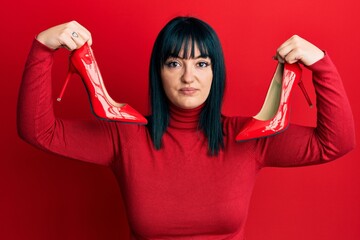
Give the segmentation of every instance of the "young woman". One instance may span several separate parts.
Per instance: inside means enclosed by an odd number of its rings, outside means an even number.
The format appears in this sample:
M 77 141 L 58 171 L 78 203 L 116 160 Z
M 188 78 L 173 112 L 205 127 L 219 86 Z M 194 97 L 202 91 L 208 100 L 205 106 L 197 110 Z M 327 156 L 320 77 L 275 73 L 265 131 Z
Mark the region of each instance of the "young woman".
M 261 123 L 261 119 L 245 117 L 228 117 L 220 114 L 225 83 L 225 66 L 220 42 L 214 30 L 203 21 L 190 17 L 177 17 L 169 22 L 160 32 L 155 42 L 150 63 L 150 88 L 151 114 L 147 119 L 149 124 L 133 109 L 121 111 L 123 105 L 115 103 L 106 92 L 103 86 L 93 90 L 90 83 L 96 80 L 103 83 L 100 75 L 92 74 L 98 72 L 96 62 L 90 47 L 92 40 L 90 32 L 75 21 L 56 26 L 41 32 L 34 41 L 27 62 L 19 95 L 18 116 L 18 131 L 23 139 L 36 147 L 75 159 L 109 166 L 115 174 L 122 192 L 133 239 L 244 239 L 244 228 L 251 194 L 257 173 L 264 167 L 271 166 L 283 167 L 300 166 L 324 163 L 336 159 L 354 148 L 354 127 L 351 110 L 339 75 L 328 54 L 299 36 L 294 36 L 287 40 L 277 49 L 275 58 L 281 63 L 301 64 L 313 72 L 313 81 L 317 98 L 317 128 L 289 124 L 287 130 L 275 135 L 242 141 L 236 141 L 238 135 L 251 119 Z M 90 121 L 64 120 L 55 116 L 52 108 L 51 73 L 54 50 L 62 47 L 74 50 L 73 71 L 80 74 L 90 95 L 101 95 L 106 101 L 113 117 L 118 110 L 120 117 L 112 121 L 95 120 Z M 270 96 L 286 93 L 285 84 L 280 81 L 277 92 L 269 92 Z M 92 102 L 93 108 L 106 108 L 93 98 Z M 122 121 L 138 122 L 142 124 L 122 124 Z M 285 108 L 287 102 L 281 99 Z M 102 118 L 112 118 L 105 114 Z

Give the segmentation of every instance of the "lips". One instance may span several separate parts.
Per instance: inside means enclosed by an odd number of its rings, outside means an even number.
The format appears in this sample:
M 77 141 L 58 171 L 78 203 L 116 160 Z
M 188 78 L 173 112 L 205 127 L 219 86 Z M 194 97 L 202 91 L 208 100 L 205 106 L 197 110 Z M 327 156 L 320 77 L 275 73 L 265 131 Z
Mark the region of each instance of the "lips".
M 183 88 L 182 88 L 179 90 L 182 94 L 187 95 L 192 95 L 198 91 L 198 89 L 190 87 L 185 87 Z

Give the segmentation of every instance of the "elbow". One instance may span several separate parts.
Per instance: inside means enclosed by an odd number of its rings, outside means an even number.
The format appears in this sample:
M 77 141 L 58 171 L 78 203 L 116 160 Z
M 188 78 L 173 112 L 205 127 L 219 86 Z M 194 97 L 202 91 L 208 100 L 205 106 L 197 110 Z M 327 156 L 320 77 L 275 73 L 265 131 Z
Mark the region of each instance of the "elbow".
M 349 136 L 344 140 L 340 142 L 339 142 L 335 145 L 336 144 L 330 145 L 324 145 L 323 150 L 323 160 L 326 161 L 330 161 L 335 160 L 345 155 L 355 149 L 356 145 L 355 136 L 353 133 L 352 136 Z
M 325 162 L 334 160 L 343 156 L 355 149 L 356 145 L 355 127 L 353 119 L 348 119 L 348 121 L 344 121 L 342 125 L 337 127 L 321 129 L 319 128 L 316 129 L 315 134 L 317 134 L 318 146 L 321 150 L 321 159 Z
M 34 144 L 36 142 L 35 139 L 35 135 L 31 129 L 32 129 L 31 126 L 27 125 L 24 121 L 21 121 L 21 119 L 17 119 L 17 133 L 20 139 L 21 139 L 26 142 L 30 144 Z
M 19 138 L 25 142 L 25 143 L 30 144 L 30 145 L 40 149 L 44 149 L 43 144 L 42 145 L 31 131 L 28 131 L 28 129 L 24 129 L 20 127 L 17 127 L 17 131 Z
M 356 141 L 355 134 L 353 134 L 353 136 L 349 139 L 352 139 L 348 141 L 348 143 L 345 148 L 343 152 L 343 155 L 348 154 L 346 153 L 350 152 L 356 148 Z
M 18 109 L 18 113 L 17 111 L 16 121 L 16 125 L 17 133 L 21 140 L 27 141 L 26 126 L 26 122 L 25 124 L 24 117 L 22 115 L 22 111 L 19 110 L 20 108 L 19 106 Z
M 19 137 L 21 139 L 25 141 L 26 141 L 26 136 L 25 132 L 27 131 L 24 131 L 23 125 L 19 119 L 18 117 L 16 124 L 17 126 L 17 134 Z
M 20 127 L 18 125 L 17 129 L 17 133 L 20 139 L 28 143 L 29 143 L 33 142 L 31 141 L 31 137 L 27 134 L 26 135 L 26 131 L 25 131 Z
M 353 126 L 346 136 L 343 141 L 341 155 L 342 156 L 348 153 L 356 148 L 356 142 L 355 129 Z M 354 124 L 353 125 L 354 127 Z
M 339 152 L 338 157 L 341 157 L 345 155 L 355 149 L 356 145 L 355 140 L 353 141 L 343 148 L 342 151 Z

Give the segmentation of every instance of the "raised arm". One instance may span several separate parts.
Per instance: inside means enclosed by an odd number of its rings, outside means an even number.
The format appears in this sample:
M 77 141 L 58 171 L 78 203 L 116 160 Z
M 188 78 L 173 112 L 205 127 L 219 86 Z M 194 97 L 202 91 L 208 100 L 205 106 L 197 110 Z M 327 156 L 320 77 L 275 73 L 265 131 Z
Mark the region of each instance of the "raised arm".
M 59 154 L 68 157 L 80 160 L 105 165 L 109 165 L 118 151 L 117 134 L 117 124 L 98 120 L 88 121 L 80 121 L 76 120 L 72 121 L 59 119 L 54 116 L 53 107 L 53 101 L 51 85 L 51 71 L 53 63 L 53 59 L 54 49 L 62 47 L 72 50 L 81 47 L 87 40 L 91 45 L 91 37 L 87 30 L 74 21 L 66 24 L 59 25 L 40 33 L 34 41 L 27 60 L 19 93 L 18 106 L 17 123 L 19 136 L 27 142 L 39 148 Z M 79 36 L 75 38 L 71 35 L 74 32 Z
M 287 41 L 278 49 L 276 57 L 279 61 L 285 61 L 291 63 L 299 61 L 312 71 L 314 85 L 316 93 L 317 117 L 317 125 L 315 128 L 292 125 L 284 132 L 275 136 L 257 141 L 261 150 L 260 161 L 265 166 L 277 166 L 282 167 L 299 166 L 323 163 L 340 157 L 354 148 L 355 144 L 355 135 L 353 116 L 339 73 L 328 55 L 315 46 L 298 36 L 294 36 Z

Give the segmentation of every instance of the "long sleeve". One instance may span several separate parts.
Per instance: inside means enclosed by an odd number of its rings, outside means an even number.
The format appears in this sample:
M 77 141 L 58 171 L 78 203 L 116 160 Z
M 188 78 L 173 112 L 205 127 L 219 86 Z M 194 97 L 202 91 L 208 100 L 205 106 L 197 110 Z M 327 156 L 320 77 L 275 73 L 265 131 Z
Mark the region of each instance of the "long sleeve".
M 55 117 L 53 109 L 53 105 L 51 83 L 51 73 L 53 62 L 53 57 L 54 51 L 39 42 L 35 38 L 27 60 L 19 93 L 17 119 L 18 134 L 25 141 L 41 149 L 79 160 L 105 165 L 109 165 L 119 150 L 118 147 L 117 124 L 98 120 L 89 121 L 63 120 Z
M 316 128 L 292 125 L 284 132 L 275 136 L 260 140 L 257 143 L 261 149 L 259 158 L 263 166 L 276 166 L 281 167 L 298 166 L 318 164 L 333 160 L 342 156 L 354 148 L 355 144 L 355 134 L 353 116 L 340 76 L 327 53 L 324 58 L 307 68 L 312 71 L 313 77 L 313 83 L 316 91 L 317 121 Z

